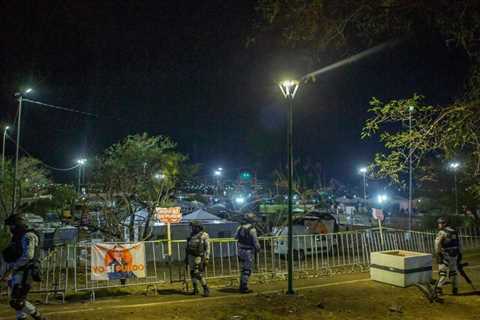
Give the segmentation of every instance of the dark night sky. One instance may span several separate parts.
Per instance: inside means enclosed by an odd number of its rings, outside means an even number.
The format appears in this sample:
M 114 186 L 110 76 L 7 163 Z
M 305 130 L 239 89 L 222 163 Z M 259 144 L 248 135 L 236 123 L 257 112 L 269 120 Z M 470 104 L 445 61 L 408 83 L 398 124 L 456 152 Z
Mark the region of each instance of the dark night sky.
M 29 1 L 1 1 L 1 45 L 0 62 L 1 68 L 0 121 L 12 121 L 16 111 L 15 91 L 26 85 L 35 87 L 34 99 L 100 114 L 100 118 L 87 117 L 26 104 L 23 122 L 22 143 L 27 150 L 47 163 L 62 167 L 69 167 L 79 155 L 93 156 L 128 134 L 144 132 L 169 135 L 178 142 L 181 150 L 190 155 L 193 162 L 203 163 L 205 168 L 221 165 L 228 169 L 248 166 L 257 168 L 260 178 L 264 178 L 285 159 L 285 105 L 274 83 L 289 70 L 301 75 L 310 71 L 292 50 L 280 50 L 263 43 L 247 49 L 244 44 L 254 18 L 253 1 Z M 407 97 L 415 92 L 426 95 L 432 103 L 448 102 L 462 88 L 467 62 L 460 53 L 433 39 L 418 39 L 349 66 L 330 72 L 300 91 L 296 100 L 295 123 L 296 153 L 305 159 L 322 162 L 328 176 L 346 180 L 356 178 L 355 171 L 360 164 L 367 163 L 378 146 L 372 142 L 361 142 L 359 136 L 362 122 L 366 119 L 369 99 L 374 95 L 384 99 Z

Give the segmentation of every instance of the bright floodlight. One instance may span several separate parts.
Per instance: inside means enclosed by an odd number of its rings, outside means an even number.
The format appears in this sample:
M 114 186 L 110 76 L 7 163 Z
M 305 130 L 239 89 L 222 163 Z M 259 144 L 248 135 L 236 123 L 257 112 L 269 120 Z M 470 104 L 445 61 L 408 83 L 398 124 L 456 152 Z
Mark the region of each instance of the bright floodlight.
M 365 167 L 363 167 L 359 169 L 359 172 L 363 174 L 367 173 L 367 168 Z
M 31 88 L 27 88 L 25 91 L 25 93 L 30 93 L 34 90 Z
M 214 173 L 215 176 L 221 176 L 222 174 L 221 170 L 215 170 Z
M 460 167 L 460 163 L 456 162 L 453 162 L 449 164 L 449 167 L 454 170 L 458 169 Z
M 299 82 L 296 80 L 286 80 L 278 84 L 285 98 L 288 98 L 293 99 L 296 93 L 299 86 Z
M 77 164 L 81 165 L 85 165 L 87 161 L 87 159 L 83 158 L 77 160 Z
M 243 204 L 245 202 L 245 198 L 243 197 L 236 197 L 235 200 L 236 203 L 239 204 Z
M 6 131 L 10 129 L 10 127 L 9 126 L 5 126 L 5 129 L 4 130 Z
M 388 200 L 388 196 L 384 194 L 380 194 L 382 195 L 378 195 L 377 198 L 378 203 L 382 204 L 383 203 L 387 201 Z

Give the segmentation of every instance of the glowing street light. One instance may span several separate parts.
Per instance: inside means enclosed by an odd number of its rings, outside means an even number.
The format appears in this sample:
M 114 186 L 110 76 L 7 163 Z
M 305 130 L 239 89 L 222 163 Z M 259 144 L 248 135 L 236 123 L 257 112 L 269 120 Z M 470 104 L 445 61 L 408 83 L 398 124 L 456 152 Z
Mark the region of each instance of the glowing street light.
M 162 180 L 166 178 L 166 175 L 162 173 L 156 173 L 154 176 L 154 178 L 158 180 Z
M 87 159 L 85 158 L 79 158 L 81 159 L 77 159 L 76 162 L 78 166 L 79 169 L 78 174 L 78 193 L 81 193 L 82 171 L 84 174 L 84 166 L 86 165 L 87 161 Z
M 455 201 L 455 212 L 457 216 L 458 214 L 458 197 L 457 178 L 457 172 L 460 167 L 460 163 L 455 161 L 456 162 L 453 162 L 449 163 L 449 167 L 454 173 L 454 183 Z
M 9 126 L 5 126 L 3 136 L 2 153 L 2 180 L 4 180 L 5 174 L 5 149 L 6 139 L 7 131 L 8 131 L 10 127 Z
M 359 173 L 362 174 L 363 178 L 363 188 L 364 200 L 368 199 L 367 198 L 366 191 L 366 175 L 368 171 L 368 169 L 367 167 L 363 167 L 359 169 Z
M 293 190 L 293 183 L 292 185 L 293 177 L 293 104 L 294 98 L 300 83 L 296 80 L 286 80 L 278 84 L 282 92 L 282 93 L 289 103 L 288 116 L 288 133 L 287 135 L 288 139 L 287 143 L 288 153 L 288 251 L 287 255 L 288 265 L 288 285 L 287 294 L 294 294 L 293 285 L 293 228 L 292 224 Z
M 388 196 L 384 194 L 381 194 L 377 196 L 377 199 L 378 203 L 382 205 L 384 203 L 388 201 Z
M 32 92 L 34 90 L 31 88 L 27 88 L 26 90 L 20 91 L 15 93 L 14 96 L 18 98 L 18 113 L 17 128 L 16 147 L 15 166 L 13 183 L 14 183 L 13 197 L 12 208 L 12 213 L 15 213 L 16 209 L 17 187 L 16 189 L 17 183 L 18 167 L 19 153 L 19 149 L 21 141 L 20 139 L 21 137 L 20 132 L 21 134 L 21 125 L 22 105 L 23 97 L 24 95 Z

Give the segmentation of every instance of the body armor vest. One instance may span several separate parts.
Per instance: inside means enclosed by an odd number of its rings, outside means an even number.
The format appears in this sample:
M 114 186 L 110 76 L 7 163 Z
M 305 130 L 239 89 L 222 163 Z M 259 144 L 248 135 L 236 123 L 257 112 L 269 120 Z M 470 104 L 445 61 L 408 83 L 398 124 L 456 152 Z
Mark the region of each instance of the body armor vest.
M 442 243 L 442 249 L 450 256 L 454 257 L 458 255 L 459 253 L 459 243 L 458 234 L 456 230 L 450 227 L 446 227 L 444 230 L 447 236 L 446 237 Z
M 196 256 L 203 256 L 206 250 L 204 242 L 202 238 L 204 232 L 200 232 L 192 236 L 188 239 L 187 246 L 187 252 L 189 255 Z
M 253 228 L 253 226 L 245 227 L 246 226 L 241 226 L 238 232 L 238 237 L 237 235 L 238 241 L 238 243 L 244 246 L 245 246 L 253 248 L 255 247 L 254 240 L 250 232 Z

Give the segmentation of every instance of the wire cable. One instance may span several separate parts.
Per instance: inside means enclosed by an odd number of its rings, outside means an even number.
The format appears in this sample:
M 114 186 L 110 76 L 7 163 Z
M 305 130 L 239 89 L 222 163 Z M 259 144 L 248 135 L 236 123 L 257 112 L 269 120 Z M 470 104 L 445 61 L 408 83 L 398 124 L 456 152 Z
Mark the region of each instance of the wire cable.
M 49 169 L 56 171 L 71 171 L 81 166 L 80 164 L 76 164 L 75 166 L 68 168 L 59 168 L 51 166 L 47 164 L 41 160 L 37 158 L 32 155 L 25 149 L 20 145 L 19 144 L 19 149 L 23 151 L 24 153 L 30 157 L 38 159 L 42 165 Z M 7 134 L 6 133 L 6 137 L 12 142 L 16 145 L 17 145 L 16 141 Z

